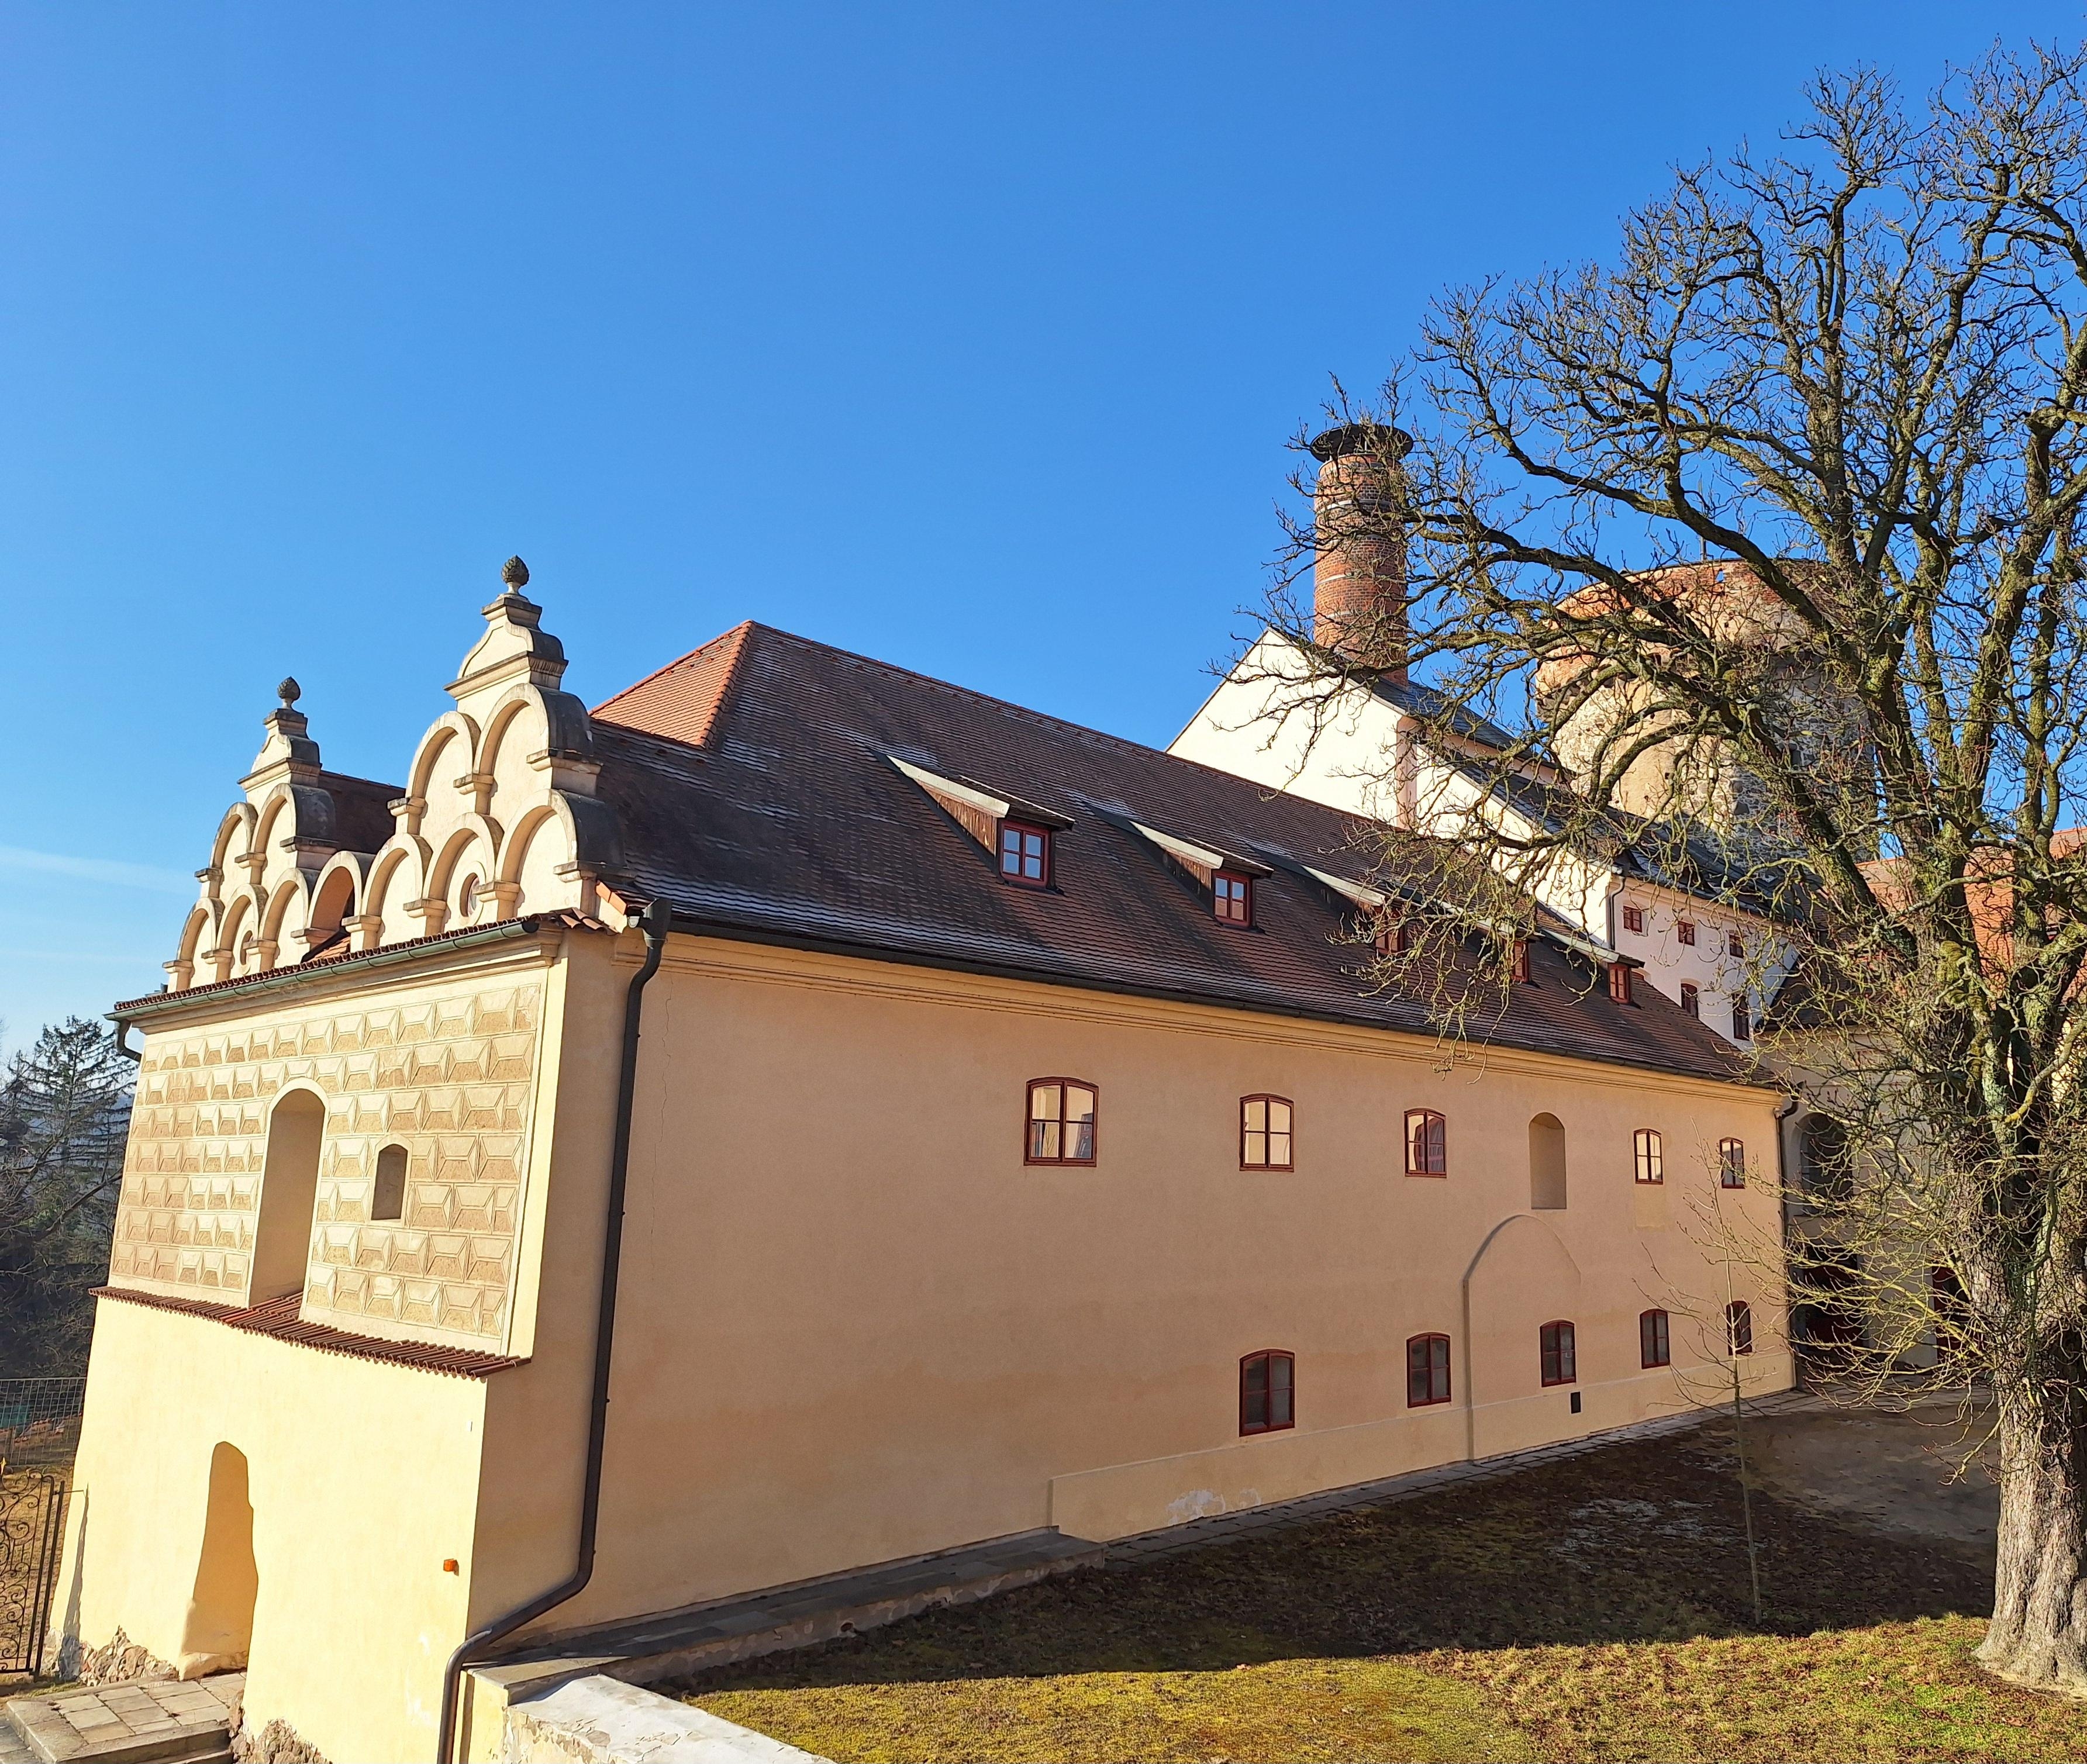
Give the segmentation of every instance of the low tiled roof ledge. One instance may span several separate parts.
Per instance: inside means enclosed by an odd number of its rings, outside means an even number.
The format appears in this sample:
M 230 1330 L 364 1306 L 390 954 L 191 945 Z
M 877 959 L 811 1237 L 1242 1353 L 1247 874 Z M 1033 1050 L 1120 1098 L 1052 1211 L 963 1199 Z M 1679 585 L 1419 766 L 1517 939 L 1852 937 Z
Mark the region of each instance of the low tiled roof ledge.
M 317 986 L 334 977 L 356 979 L 372 972 L 435 956 L 463 952 L 527 940 L 570 928 L 615 935 L 611 927 L 570 912 L 530 915 L 387 945 L 339 957 L 287 965 L 256 974 L 146 995 L 119 1003 L 106 1014 L 113 1021 L 141 1023 L 191 1007 Z
M 91 1289 L 92 1296 L 199 1317 L 236 1329 L 335 1354 L 457 1377 L 478 1378 L 528 1363 L 526 1358 L 495 1355 L 472 1350 L 361 1336 L 326 1325 L 303 1321 L 299 1315 L 302 1294 L 290 1294 L 245 1310 L 203 1300 L 191 1300 L 105 1285 Z

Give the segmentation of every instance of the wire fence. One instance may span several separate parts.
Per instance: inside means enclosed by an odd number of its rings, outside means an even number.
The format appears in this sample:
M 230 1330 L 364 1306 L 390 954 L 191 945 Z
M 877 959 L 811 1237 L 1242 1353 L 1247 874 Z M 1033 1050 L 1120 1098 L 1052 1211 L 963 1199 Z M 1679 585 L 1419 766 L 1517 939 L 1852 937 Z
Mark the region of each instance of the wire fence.
M 85 1379 L 78 1378 L 0 1378 L 0 1471 L 30 1467 L 66 1467 L 72 1464 L 78 1446 Z

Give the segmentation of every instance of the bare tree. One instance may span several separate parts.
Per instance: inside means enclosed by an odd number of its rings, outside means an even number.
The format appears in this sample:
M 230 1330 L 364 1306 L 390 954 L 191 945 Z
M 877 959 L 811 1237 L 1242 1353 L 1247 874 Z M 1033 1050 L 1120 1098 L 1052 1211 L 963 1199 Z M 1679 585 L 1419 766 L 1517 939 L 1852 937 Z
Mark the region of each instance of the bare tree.
M 1492 948 L 1511 950 L 1519 896 L 1574 855 L 1657 842 L 1696 881 L 1783 924 L 1768 983 L 1796 964 L 1779 1008 L 1837 1129 L 1837 1178 L 1814 1199 L 1877 1254 L 1867 1293 L 1888 1360 L 1932 1323 L 1931 1268 L 1948 1270 L 1948 1374 L 1991 1381 L 2004 1493 L 1995 1611 L 1981 1658 L 2015 1681 L 2087 1692 L 2087 1109 L 2076 995 L 2087 948 L 2087 854 L 2075 836 L 2087 705 L 2080 593 L 2087 452 L 2087 50 L 1995 53 L 1912 108 L 1876 72 L 1820 78 L 1778 150 L 1690 168 L 1627 221 L 1615 261 L 1445 295 L 1376 403 L 1334 411 L 1350 488 L 1299 521 L 1270 612 L 1302 658 L 1287 709 L 1313 717 L 1336 691 L 1414 666 L 1440 694 L 1420 714 L 1431 748 L 1489 776 L 1456 836 L 1478 863 L 1386 944 L 1385 974 L 1435 957 L 1411 924 L 1432 910 L 1459 948 L 1479 918 Z M 1330 554 L 1379 569 L 1394 595 L 1340 591 L 1343 626 L 1308 619 L 1297 583 Z M 1407 876 L 1406 835 L 1387 834 L 1386 874 Z M 1468 1033 L 1470 988 L 1453 1011 Z
M 117 1050 L 105 1025 L 78 1018 L 45 1028 L 31 1046 L 13 1055 L 0 1082 L 0 1376 L 75 1375 L 84 1369 L 94 1310 L 87 1289 L 106 1276 L 129 1114 L 133 1067 Z

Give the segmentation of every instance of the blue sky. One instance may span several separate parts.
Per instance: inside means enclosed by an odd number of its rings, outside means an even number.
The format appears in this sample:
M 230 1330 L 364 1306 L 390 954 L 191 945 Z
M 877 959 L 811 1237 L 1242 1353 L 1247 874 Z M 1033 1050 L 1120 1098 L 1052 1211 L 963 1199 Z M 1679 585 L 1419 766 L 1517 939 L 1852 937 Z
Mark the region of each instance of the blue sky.
M 1671 6 L 1547 3 L 1025 6 L 0 6 L 0 692 L 9 735 L 0 812 L 0 1042 L 157 985 L 216 821 L 258 746 L 276 680 L 294 672 L 329 765 L 396 779 L 511 552 L 519 552 L 590 702 L 748 616 L 1162 744 L 1199 702 L 1275 548 L 1290 437 L 1338 375 L 1372 386 L 1440 284 L 1603 253 L 1618 217 L 1676 160 L 1774 134 L 1812 68 L 1871 59 L 1918 87 L 1994 40 L 2081 34 L 2079 6 L 1876 0 Z

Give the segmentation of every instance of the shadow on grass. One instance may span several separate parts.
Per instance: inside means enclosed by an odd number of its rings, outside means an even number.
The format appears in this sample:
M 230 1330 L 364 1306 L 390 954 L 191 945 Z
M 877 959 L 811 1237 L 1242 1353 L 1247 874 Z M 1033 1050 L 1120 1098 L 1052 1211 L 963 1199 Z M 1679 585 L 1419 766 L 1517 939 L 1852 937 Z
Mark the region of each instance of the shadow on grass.
M 1989 1609 L 1991 1567 L 1963 1549 L 1871 1534 L 1820 1515 L 1756 1487 L 1753 1498 L 1764 1591 L 1764 1621 L 1754 1622 L 1739 1489 L 1728 1448 L 1714 1434 L 1617 1446 L 1500 1481 L 1347 1513 L 1121 1571 L 1087 1571 L 805 1651 L 749 1661 L 683 1681 L 683 1693 L 1116 1672 L 1207 1672 L 1287 1660 L 1352 1658 L 1548 1645 L 1675 1641 L 1752 1633 L 1799 1634 Z

